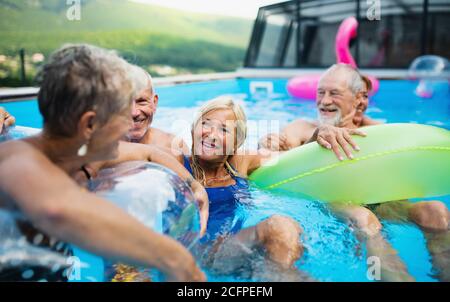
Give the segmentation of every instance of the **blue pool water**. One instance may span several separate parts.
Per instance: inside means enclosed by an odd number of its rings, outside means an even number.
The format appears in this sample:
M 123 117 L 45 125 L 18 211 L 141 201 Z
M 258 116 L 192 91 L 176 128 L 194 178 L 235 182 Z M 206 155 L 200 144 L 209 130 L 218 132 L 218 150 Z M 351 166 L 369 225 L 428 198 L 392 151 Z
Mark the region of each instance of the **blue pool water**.
M 155 117 L 154 126 L 181 136 L 190 144 L 190 124 L 197 107 L 206 100 L 225 94 L 241 101 L 245 108 L 249 119 L 249 137 L 246 143 L 246 148 L 256 148 L 258 137 L 276 129 L 297 118 L 316 119 L 315 102 L 292 99 L 285 90 L 287 80 L 271 79 L 239 79 L 231 80 L 206 82 L 157 88 L 157 92 L 160 96 L 159 107 Z M 239 213 L 247 218 L 244 226 L 251 226 L 273 214 L 284 214 L 292 217 L 300 223 L 305 231 L 302 240 L 306 248 L 305 255 L 297 262 L 297 267 L 317 280 L 326 281 L 368 281 L 366 274 L 367 268 L 365 250 L 356 239 L 351 229 L 344 223 L 335 218 L 326 205 L 318 201 L 285 196 L 281 197 L 253 189 L 251 205 L 242 206 Z M 449 91 L 442 90 L 431 99 L 420 99 L 413 92 L 418 82 L 385 80 L 380 82 L 380 91 L 373 98 L 366 114 L 377 120 L 390 123 L 399 122 L 428 124 L 450 129 L 450 102 Z M 432 267 L 424 236 L 414 224 L 402 224 L 383 221 L 383 235 L 397 251 L 413 277 L 419 281 L 435 281 Z M 41 127 L 42 123 L 35 101 L 1 104 L 16 117 L 19 125 L 34 127 Z M 236 276 L 221 276 L 207 271 L 209 279 L 213 281 L 230 281 L 243 280 Z M 272 127 L 256 127 L 260 120 L 276 120 L 280 123 Z M 101 278 L 94 267 L 87 273 L 91 276 L 98 275 L 85 281 Z M 437 198 L 443 201 L 450 207 L 450 195 Z M 250 90 L 255 83 L 264 89 Z M 267 90 L 267 85 L 274 86 Z

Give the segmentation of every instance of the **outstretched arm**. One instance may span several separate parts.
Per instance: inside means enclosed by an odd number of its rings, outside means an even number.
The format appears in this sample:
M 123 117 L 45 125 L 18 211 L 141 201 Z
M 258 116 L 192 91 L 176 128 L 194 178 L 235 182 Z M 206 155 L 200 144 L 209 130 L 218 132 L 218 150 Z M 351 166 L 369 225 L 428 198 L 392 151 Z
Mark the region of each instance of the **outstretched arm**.
M 269 133 L 261 138 L 258 143 L 258 149 L 265 149 L 271 151 L 286 151 L 290 149 L 290 144 L 287 139 L 286 135 L 282 133 L 276 134 L 278 133 Z
M 82 191 L 73 180 L 41 154 L 28 150 L 29 154 L 17 153 L 0 163 L 0 188 L 30 220 L 34 226 L 49 235 L 78 246 L 91 252 L 115 261 L 122 261 L 132 265 L 158 268 L 171 280 L 186 281 L 205 280 L 204 274 L 198 269 L 192 256 L 183 246 L 171 238 L 155 233 L 114 205 L 98 197 L 94 194 Z M 26 190 L 22 187 L 26 183 Z
M 285 126 L 280 133 L 271 133 L 261 138 L 259 142 L 259 148 L 274 151 L 287 151 L 294 148 L 298 147 L 304 144 L 310 137 L 315 128 L 317 127 L 315 123 L 301 119 L 298 119 Z

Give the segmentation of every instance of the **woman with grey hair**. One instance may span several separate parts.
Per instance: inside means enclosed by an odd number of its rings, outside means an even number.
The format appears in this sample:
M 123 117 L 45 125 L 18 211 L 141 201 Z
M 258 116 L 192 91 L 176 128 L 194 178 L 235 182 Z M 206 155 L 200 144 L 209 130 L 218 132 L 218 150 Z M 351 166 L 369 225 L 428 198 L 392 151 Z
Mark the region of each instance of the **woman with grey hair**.
M 190 253 L 176 241 L 152 231 L 115 206 L 78 186 L 71 176 L 88 163 L 100 160 L 111 160 L 117 157 L 119 141 L 127 132 L 131 124 L 130 114 L 134 88 L 133 80 L 129 78 L 130 65 L 114 53 L 90 45 L 74 45 L 64 47 L 53 54 L 40 73 L 39 109 L 44 119 L 43 131 L 38 135 L 20 140 L 2 143 L 0 149 L 0 209 L 8 209 L 20 213 L 27 219 L 21 225 L 32 245 L 37 237 L 40 245 L 70 255 L 70 249 L 67 244 L 57 244 L 58 240 L 76 245 L 91 252 L 112 260 L 145 267 L 155 267 L 165 274 L 169 280 L 186 281 L 202 281 L 206 278 L 199 269 Z M 63 273 L 58 271 L 37 272 L 27 281 L 43 279 L 65 280 Z M 24 279 L 20 271 L 0 272 L 0 279 L 11 281 Z

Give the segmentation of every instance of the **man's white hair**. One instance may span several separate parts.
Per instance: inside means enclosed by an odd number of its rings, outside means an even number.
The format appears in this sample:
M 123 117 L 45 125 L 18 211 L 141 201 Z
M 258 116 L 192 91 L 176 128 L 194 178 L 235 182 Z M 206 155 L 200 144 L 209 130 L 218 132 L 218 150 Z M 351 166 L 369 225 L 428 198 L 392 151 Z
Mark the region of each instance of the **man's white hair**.
M 347 64 L 339 63 L 333 65 L 325 71 L 322 75 L 319 80 L 319 84 L 321 82 L 324 77 L 331 73 L 338 71 L 344 71 L 346 75 L 346 79 L 348 88 L 350 89 L 353 94 L 354 95 L 355 95 L 360 92 L 363 88 L 364 87 L 364 83 L 359 72 L 349 65 Z
M 132 79 L 135 85 L 135 95 L 138 95 L 142 90 L 147 89 L 151 89 L 151 92 L 153 95 L 154 91 L 153 84 L 151 75 L 145 70 L 139 66 L 133 65 L 130 71 L 130 76 Z

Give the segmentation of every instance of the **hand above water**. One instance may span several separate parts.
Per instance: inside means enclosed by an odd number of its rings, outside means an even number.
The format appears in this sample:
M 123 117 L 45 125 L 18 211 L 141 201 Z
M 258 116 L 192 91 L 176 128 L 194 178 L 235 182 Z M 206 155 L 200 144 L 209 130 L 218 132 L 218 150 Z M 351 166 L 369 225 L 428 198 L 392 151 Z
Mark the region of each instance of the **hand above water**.
M 288 151 L 290 148 L 290 146 L 287 139 L 285 135 L 280 133 L 280 134 L 271 133 L 263 137 L 259 142 L 259 147 L 273 151 Z
M 172 282 L 207 282 L 206 275 L 200 269 L 197 265 L 193 257 L 189 253 L 187 257 L 182 257 L 178 252 L 173 255 L 178 259 L 174 259 L 174 265 L 170 271 L 171 272 L 166 272 L 167 281 Z
M 165 253 L 161 255 L 158 261 L 158 267 L 162 273 L 167 277 L 167 281 L 176 282 L 206 282 L 206 276 L 198 266 L 195 259 L 191 253 L 182 245 L 176 241 L 172 241 L 172 244 L 167 248 Z
M 356 143 L 352 139 L 351 135 L 357 135 L 365 137 L 366 135 L 365 133 L 357 129 L 341 128 L 335 127 L 330 125 L 322 124 L 316 130 L 313 136 L 309 141 L 317 141 L 317 143 L 323 147 L 333 151 L 339 160 L 344 160 L 344 157 L 342 156 L 340 148 L 344 151 L 345 155 L 350 159 L 354 159 L 351 150 L 352 147 L 355 151 L 359 151 L 360 149 Z
M 0 107 L 0 133 L 2 133 L 3 129 L 13 125 L 15 124 L 15 118 L 8 113 L 3 107 Z

